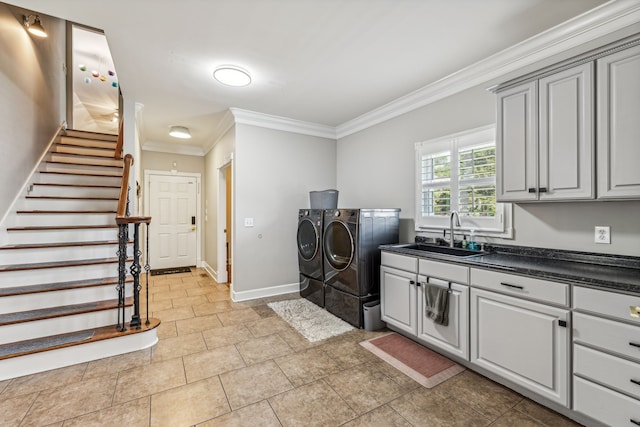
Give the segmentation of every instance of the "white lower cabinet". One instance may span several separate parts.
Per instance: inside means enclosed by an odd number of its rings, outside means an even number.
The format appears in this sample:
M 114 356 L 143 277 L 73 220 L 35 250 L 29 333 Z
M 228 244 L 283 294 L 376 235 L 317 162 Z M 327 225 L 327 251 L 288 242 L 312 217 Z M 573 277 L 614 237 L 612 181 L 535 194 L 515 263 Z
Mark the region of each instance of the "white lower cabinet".
M 406 332 L 413 335 L 417 335 L 417 308 L 416 301 L 417 297 L 416 272 L 409 272 L 389 267 L 383 265 L 381 268 L 381 319 L 393 328 Z
M 640 320 L 638 316 L 640 297 L 576 286 L 573 290 L 574 321 L 573 328 L 574 389 L 573 398 L 573 409 L 611 426 L 629 426 L 640 425 Z
M 569 357 L 570 336 L 567 326 L 569 315 L 568 310 L 484 290 L 472 288 L 470 308 L 471 363 L 495 373 L 548 399 L 565 406 L 569 406 Z

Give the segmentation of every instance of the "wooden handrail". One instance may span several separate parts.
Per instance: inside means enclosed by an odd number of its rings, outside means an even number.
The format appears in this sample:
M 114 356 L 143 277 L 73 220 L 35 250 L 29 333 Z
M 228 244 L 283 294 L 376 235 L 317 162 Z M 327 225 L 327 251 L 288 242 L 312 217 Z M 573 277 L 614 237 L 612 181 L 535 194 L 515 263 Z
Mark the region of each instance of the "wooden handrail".
M 124 164 L 123 173 L 116 214 L 116 222 L 118 225 L 123 224 L 150 224 L 151 220 L 151 217 L 135 216 L 127 216 L 127 211 L 128 187 L 131 168 L 134 162 L 134 157 L 130 154 L 126 154 L 124 160 Z
M 120 160 L 118 159 L 122 159 L 123 151 L 124 140 L 123 131 L 123 125 L 124 121 L 122 119 L 120 122 L 118 134 L 117 142 L 114 154 L 114 158 Z

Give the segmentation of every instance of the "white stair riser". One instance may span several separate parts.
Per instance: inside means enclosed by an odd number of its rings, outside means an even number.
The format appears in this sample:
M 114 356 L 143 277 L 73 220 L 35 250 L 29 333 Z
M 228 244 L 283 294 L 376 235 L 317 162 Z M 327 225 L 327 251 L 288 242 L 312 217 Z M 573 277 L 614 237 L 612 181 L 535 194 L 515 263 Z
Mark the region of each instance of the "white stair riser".
M 86 184 L 120 186 L 122 181 L 122 177 L 102 177 L 90 176 L 72 175 L 58 174 L 40 173 L 37 177 L 37 182 L 67 184 L 77 184 L 81 185 Z
M 20 341 L 73 332 L 116 324 L 118 312 L 116 309 L 111 309 L 94 312 L 75 315 L 58 317 L 54 318 L 8 325 L 0 326 L 0 344 L 5 344 Z M 130 322 L 131 316 L 131 308 L 127 307 L 125 311 L 125 320 Z
M 35 262 L 49 262 L 73 260 L 94 259 L 112 258 L 117 256 L 118 244 L 110 245 L 79 246 L 56 248 L 10 249 L 0 251 L 0 261 L 1 265 L 21 264 Z M 127 248 L 127 252 L 130 256 L 133 251 L 131 243 Z
M 115 175 L 122 176 L 122 168 L 104 167 L 97 166 L 89 167 L 85 165 L 65 164 L 56 164 L 46 163 L 43 170 L 47 171 L 60 172 L 81 172 L 94 175 L 97 174 L 112 176 Z
M 55 369 L 135 351 L 151 347 L 158 342 L 156 328 L 142 333 L 120 336 L 104 340 L 43 352 L 8 359 L 0 360 L 0 381 Z
M 92 287 L 46 292 L 11 296 L 5 296 L 0 299 L 0 314 L 20 312 L 48 308 L 106 300 L 117 299 L 118 295 L 115 284 L 105 285 Z M 133 283 L 127 283 L 125 287 L 125 296 L 133 296 Z
M 113 200 L 93 200 L 57 199 L 36 199 L 30 198 L 28 199 L 24 199 L 20 205 L 19 210 L 115 210 L 117 209 L 117 201 Z
M 16 215 L 16 226 L 44 226 L 89 225 L 102 225 L 115 223 L 115 213 L 96 214 L 94 213 L 61 213 L 51 214 L 39 213 L 35 214 L 29 213 L 21 213 Z
M 118 240 L 118 230 L 115 228 L 108 228 L 106 229 L 87 229 L 65 230 L 24 231 L 11 231 L 7 233 L 7 245 L 18 244 L 48 243 L 71 242 L 103 241 L 108 240 Z
M 119 188 L 86 187 L 73 187 L 50 185 L 34 185 L 32 190 L 28 195 L 35 196 L 52 196 L 75 197 L 95 197 L 118 198 L 119 194 Z
M 52 151 L 53 153 L 68 154 L 80 155 L 93 156 L 115 159 L 113 150 L 104 149 L 87 147 L 82 147 L 67 145 L 56 145 Z
M 97 264 L 85 266 L 54 268 L 37 269 L 14 271 L 4 271 L 0 272 L 0 287 L 9 287 L 58 282 L 92 279 L 106 277 L 113 277 L 118 276 L 118 267 L 116 262 L 105 264 Z M 37 262 L 37 260 L 29 260 L 29 262 Z
M 85 147 L 94 148 L 101 148 L 110 149 L 115 151 L 116 146 L 116 142 L 106 141 L 102 141 L 87 139 L 62 137 L 57 144 L 61 146 Z
M 109 159 L 97 158 L 85 158 L 80 156 L 68 155 L 52 153 L 49 158 L 50 161 L 57 162 L 69 163 L 85 165 L 108 166 L 120 166 L 123 164 L 122 160 Z

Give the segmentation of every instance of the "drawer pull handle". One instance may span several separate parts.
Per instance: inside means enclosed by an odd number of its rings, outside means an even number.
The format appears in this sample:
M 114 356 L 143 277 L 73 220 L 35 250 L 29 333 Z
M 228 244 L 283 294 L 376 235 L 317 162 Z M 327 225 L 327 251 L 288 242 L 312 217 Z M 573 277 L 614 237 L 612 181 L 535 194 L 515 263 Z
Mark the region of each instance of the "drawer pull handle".
M 638 380 L 630 379 L 630 382 L 636 384 L 636 385 L 640 385 L 640 381 Z
M 536 193 L 536 188 L 528 188 L 528 193 Z
M 524 286 L 509 284 L 510 283 L 501 282 L 500 284 L 504 286 L 517 289 L 524 290 Z
M 640 318 L 640 306 L 630 306 L 629 308 L 630 312 L 630 316 L 637 319 Z
M 640 426 L 640 421 L 637 421 L 633 419 L 630 419 L 630 422 L 636 425 Z
M 415 285 L 416 282 L 412 280 L 410 280 L 409 283 L 411 285 Z
M 635 347 L 640 348 L 640 343 L 629 342 L 629 345 Z

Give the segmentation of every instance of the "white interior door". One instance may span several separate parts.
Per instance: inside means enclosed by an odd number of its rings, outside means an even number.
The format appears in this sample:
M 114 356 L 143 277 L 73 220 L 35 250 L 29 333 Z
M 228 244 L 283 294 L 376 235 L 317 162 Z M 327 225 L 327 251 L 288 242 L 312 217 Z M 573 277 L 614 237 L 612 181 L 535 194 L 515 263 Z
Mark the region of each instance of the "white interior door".
M 197 257 L 196 220 L 197 205 L 196 201 L 197 183 L 195 178 L 184 176 L 158 175 L 151 175 L 149 181 L 149 209 L 152 220 L 149 237 L 149 247 L 151 269 L 169 268 L 183 266 L 195 266 Z

